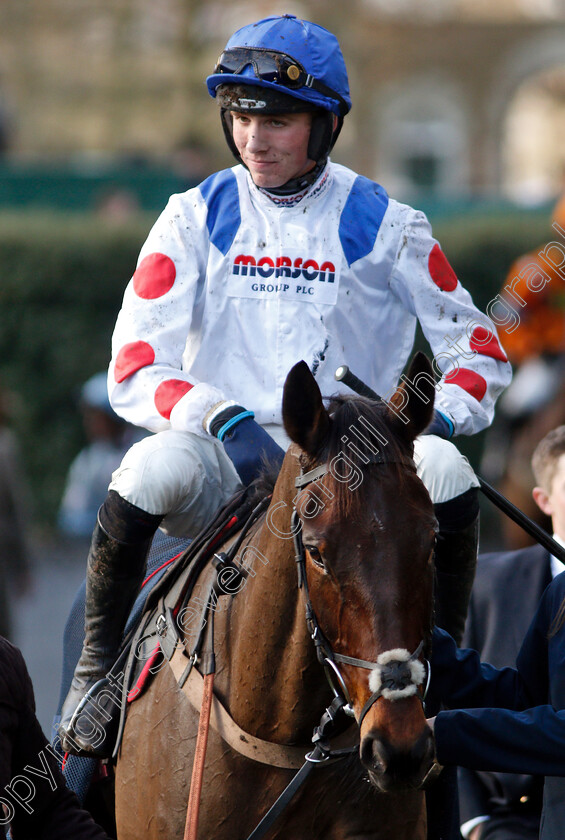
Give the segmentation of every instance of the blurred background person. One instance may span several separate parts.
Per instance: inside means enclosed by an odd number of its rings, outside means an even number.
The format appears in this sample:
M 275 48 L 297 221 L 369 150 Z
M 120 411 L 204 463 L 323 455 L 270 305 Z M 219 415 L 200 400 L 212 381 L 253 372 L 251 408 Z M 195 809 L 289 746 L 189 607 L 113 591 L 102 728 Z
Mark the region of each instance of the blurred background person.
M 499 668 L 514 665 L 520 646 L 546 587 L 556 575 L 565 570 L 564 563 L 539 544 L 517 550 L 480 555 L 466 624 L 463 646 L 476 649 L 484 660 Z M 482 772 L 459 768 L 459 778 L 461 829 L 463 837 L 469 840 L 537 840 L 539 834 L 544 778 L 521 774 Z M 536 484 L 531 494 L 535 503 L 553 524 L 554 539 L 565 547 L 565 425 L 561 425 L 547 434 L 536 446 L 531 461 Z
M 79 406 L 87 443 L 71 463 L 68 473 L 57 520 L 59 530 L 69 537 L 90 538 L 97 517 L 98 509 L 105 499 L 112 473 L 120 463 L 125 453 L 133 443 L 145 436 L 146 432 L 122 420 L 110 406 L 107 389 L 107 374 L 103 372 L 94 375 L 83 385 L 80 393 Z
M 133 441 L 148 433 L 121 420 L 112 410 L 108 401 L 105 372 L 91 376 L 78 390 L 76 402 L 83 426 L 85 444 L 72 461 L 66 477 L 65 487 L 57 514 L 57 529 L 46 529 L 39 524 L 34 534 L 34 587 L 29 596 L 22 599 L 15 623 L 13 640 L 22 651 L 36 689 L 37 716 L 45 731 L 49 733 L 59 690 L 61 661 L 60 650 L 69 608 L 83 579 L 82 555 L 96 521 L 98 509 L 105 498 L 112 473 Z M 5 477 L 17 476 L 14 468 L 1 470 Z M 42 445 L 47 446 L 44 435 Z
M 13 598 L 21 596 L 29 589 L 31 577 L 31 554 L 29 540 L 29 531 L 31 518 L 29 493 L 20 454 L 18 440 L 9 422 L 11 394 L 0 384 L 0 634 L 8 638 L 12 637 Z
M 531 466 L 532 452 L 537 442 L 552 429 L 565 422 L 565 289 L 561 266 L 555 266 L 557 248 L 548 254 L 549 242 L 521 256 L 512 264 L 499 295 L 514 320 L 502 331 L 505 350 L 514 369 L 513 381 L 498 401 L 496 420 L 486 436 L 481 468 L 484 475 L 498 486 L 502 493 L 533 520 L 545 528 L 551 527 L 550 521 L 533 499 L 531 489 L 534 479 Z M 565 191 L 551 212 L 550 239 L 556 241 L 560 249 L 565 249 Z M 502 527 L 505 547 L 515 549 L 531 544 L 531 538 L 508 517 L 502 517 Z

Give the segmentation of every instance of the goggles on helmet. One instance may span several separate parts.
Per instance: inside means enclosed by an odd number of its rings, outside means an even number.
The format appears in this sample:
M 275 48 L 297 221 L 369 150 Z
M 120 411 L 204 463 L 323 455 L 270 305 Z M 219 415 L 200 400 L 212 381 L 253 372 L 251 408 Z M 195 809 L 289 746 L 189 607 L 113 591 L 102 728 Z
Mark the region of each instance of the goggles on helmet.
M 344 115 L 349 109 L 343 97 L 335 91 L 306 72 L 302 64 L 287 54 L 274 50 L 263 48 L 239 47 L 232 47 L 224 51 L 220 56 L 214 70 L 214 74 L 228 74 L 239 75 L 246 67 L 251 66 L 257 79 L 266 82 L 280 85 L 291 90 L 297 90 L 303 87 L 310 88 L 339 101 L 340 109 Z

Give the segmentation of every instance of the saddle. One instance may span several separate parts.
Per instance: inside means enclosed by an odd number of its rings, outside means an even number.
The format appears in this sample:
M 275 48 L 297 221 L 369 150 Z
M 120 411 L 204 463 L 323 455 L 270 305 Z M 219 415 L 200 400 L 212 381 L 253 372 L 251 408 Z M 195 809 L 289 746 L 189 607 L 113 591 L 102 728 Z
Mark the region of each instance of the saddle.
M 116 662 L 105 678 L 99 681 L 83 699 L 77 711 L 85 716 L 93 732 L 98 758 L 117 758 L 129 705 L 141 695 L 163 663 L 163 657 L 170 660 L 181 637 L 179 617 L 185 610 L 199 576 L 211 561 L 218 571 L 212 586 L 203 600 L 199 599 L 201 614 L 195 624 L 196 632 L 189 668 L 197 661 L 206 669 L 206 654 L 202 651 L 208 610 L 214 609 L 218 594 L 234 595 L 238 591 L 237 582 L 245 572 L 234 561 L 239 544 L 249 529 L 267 507 L 270 500 L 270 491 L 257 482 L 237 492 L 181 554 L 169 560 L 147 578 L 143 587 L 152 586 L 145 599 L 139 619 L 129 629 Z M 228 553 L 216 554 L 217 550 L 229 540 L 232 544 Z M 229 589 L 217 589 L 222 577 L 230 582 Z M 152 581 L 157 572 L 163 572 L 157 582 Z

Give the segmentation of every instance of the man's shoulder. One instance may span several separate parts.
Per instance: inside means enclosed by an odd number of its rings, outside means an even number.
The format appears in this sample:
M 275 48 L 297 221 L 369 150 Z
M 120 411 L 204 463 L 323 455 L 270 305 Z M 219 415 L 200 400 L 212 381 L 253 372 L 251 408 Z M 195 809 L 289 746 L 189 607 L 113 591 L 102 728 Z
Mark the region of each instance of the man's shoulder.
M 550 569 L 550 559 L 548 551 L 539 545 L 533 545 L 521 549 L 481 554 L 478 558 L 475 580 L 473 588 L 473 599 L 490 598 L 494 592 L 509 591 L 516 586 L 521 590 L 527 581 L 543 587 L 549 577 Z
M 208 203 L 209 198 L 223 192 L 237 190 L 238 170 L 242 170 L 243 177 L 245 177 L 245 170 L 239 165 L 214 172 L 205 178 L 199 183 L 190 187 L 184 191 L 173 193 L 169 198 L 169 205 L 180 205 L 181 207 L 194 204 L 194 201 Z
M 390 197 L 386 189 L 381 184 L 338 164 L 332 164 L 333 181 L 336 189 L 341 192 L 341 201 L 342 207 L 339 220 L 340 237 L 349 264 L 371 253 L 375 247 L 379 233 L 385 239 L 389 248 L 395 250 L 394 243 L 400 243 L 404 231 L 416 211 Z
M 400 244 L 406 235 L 411 237 L 420 235 L 421 230 L 432 233 L 426 215 L 421 211 L 392 197 L 383 185 L 351 170 L 346 170 L 346 174 L 341 174 L 339 179 L 347 191 L 347 195 L 341 216 L 342 227 L 348 224 L 357 228 L 362 224 L 369 222 L 377 232 L 381 232 L 388 240 Z
M 504 551 L 498 551 L 479 554 L 477 568 L 477 574 L 486 575 L 492 575 L 506 571 L 511 568 L 538 563 L 548 562 L 549 556 L 548 550 L 537 544 L 519 549 Z
M 224 255 L 229 250 L 241 222 L 240 198 L 238 181 L 243 175 L 237 170 L 244 170 L 240 165 L 229 169 L 221 170 L 209 176 L 196 186 L 182 193 L 171 196 L 168 209 L 168 215 L 183 218 L 195 219 L 202 230 L 207 229 L 209 239 Z
M 532 546 L 523 549 L 483 554 L 479 556 L 466 627 L 464 644 L 480 651 L 486 660 L 498 667 L 513 661 L 517 651 L 551 575 L 549 553 L 540 546 Z
M 333 182 L 339 187 L 348 191 L 348 203 L 355 205 L 357 210 L 366 209 L 378 204 L 383 210 L 393 207 L 400 207 L 399 203 L 390 197 L 385 187 L 378 182 L 358 173 L 351 169 L 340 164 L 332 163 L 330 165 Z
M 236 166 L 214 172 L 205 178 L 198 184 L 190 188 L 183 193 L 178 194 L 177 198 L 182 201 L 189 200 L 195 195 L 200 195 L 205 201 L 217 194 L 237 190 L 238 170 L 241 170 L 244 176 L 243 166 L 238 165 Z
M 331 162 L 331 168 L 334 181 L 338 184 L 346 186 L 350 192 L 350 199 L 364 202 L 378 202 L 386 206 L 386 220 L 395 225 L 400 221 L 408 222 L 416 218 L 422 219 L 426 218 L 424 213 L 408 204 L 402 202 L 392 196 L 384 185 L 343 165 Z
M 25 667 L 22 654 L 18 647 L 17 647 L 6 638 L 0 635 L 0 664 L 4 667 L 15 667 L 19 670 Z

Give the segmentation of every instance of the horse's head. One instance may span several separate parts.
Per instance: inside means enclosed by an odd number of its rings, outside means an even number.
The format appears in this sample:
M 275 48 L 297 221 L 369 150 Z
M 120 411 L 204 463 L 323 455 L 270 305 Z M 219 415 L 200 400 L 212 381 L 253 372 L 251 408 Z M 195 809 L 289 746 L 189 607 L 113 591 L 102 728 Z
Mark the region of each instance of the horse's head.
M 421 703 L 425 670 L 422 660 L 429 642 L 432 622 L 433 551 L 436 525 L 432 503 L 416 473 L 412 459 L 414 438 L 430 423 L 433 409 L 434 385 L 430 363 L 423 354 L 417 354 L 406 377 L 413 387 L 401 386 L 389 404 L 354 397 L 334 399 L 325 407 L 317 384 L 304 361 L 294 366 L 286 380 L 283 399 L 283 421 L 289 437 L 300 448 L 301 478 L 295 505 L 300 520 L 307 587 L 315 618 L 335 659 L 334 666 L 360 726 L 360 756 L 374 786 L 384 791 L 420 786 L 433 763 L 433 742 Z

